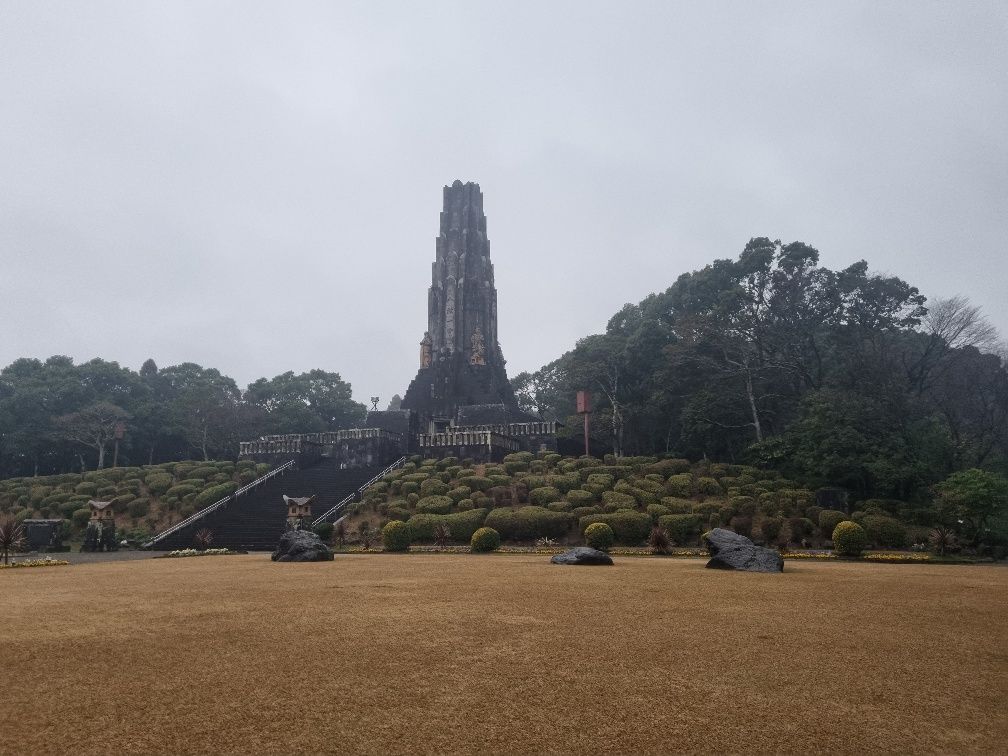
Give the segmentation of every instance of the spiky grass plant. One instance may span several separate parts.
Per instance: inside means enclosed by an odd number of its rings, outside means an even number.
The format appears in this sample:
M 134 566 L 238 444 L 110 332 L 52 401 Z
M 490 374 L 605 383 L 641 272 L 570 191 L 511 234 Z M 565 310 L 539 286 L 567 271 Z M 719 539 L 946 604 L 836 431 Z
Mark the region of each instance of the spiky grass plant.
M 4 564 L 9 563 L 9 553 L 16 550 L 21 547 L 24 541 L 24 529 L 23 524 L 17 521 L 14 517 L 8 516 L 0 520 L 0 553 L 2 553 Z
M 651 550 L 652 554 L 668 554 L 671 546 L 671 541 L 666 528 L 660 525 L 655 525 L 651 530 L 648 539 L 648 544 Z
M 436 523 L 432 530 L 432 535 L 435 548 L 441 550 L 447 548 L 450 543 L 452 537 L 451 530 L 447 524 L 443 523 Z
M 194 533 L 194 539 L 197 545 L 201 546 L 203 549 L 207 549 L 213 541 L 213 531 L 207 528 L 202 528 Z
M 341 549 L 344 547 L 347 537 L 347 527 L 344 519 L 341 519 L 335 523 L 333 531 L 333 539 L 337 547 Z
M 358 526 L 357 533 L 362 547 L 365 551 L 369 550 L 374 538 L 374 532 L 369 521 L 364 521 Z

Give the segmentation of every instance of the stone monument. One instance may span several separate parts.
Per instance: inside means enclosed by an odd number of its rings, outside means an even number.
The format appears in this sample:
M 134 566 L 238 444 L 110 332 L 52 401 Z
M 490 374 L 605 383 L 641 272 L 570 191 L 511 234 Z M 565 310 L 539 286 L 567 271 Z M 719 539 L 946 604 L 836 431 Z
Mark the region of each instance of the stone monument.
M 432 267 L 432 282 L 428 292 L 428 318 L 427 329 L 420 343 L 419 370 L 402 400 L 401 409 L 417 412 L 421 432 L 434 432 L 445 429 L 460 418 L 460 407 L 479 407 L 480 423 L 501 423 L 528 419 L 519 407 L 505 370 L 505 362 L 498 339 L 497 298 L 483 206 L 483 197 L 478 184 L 457 181 L 443 189 L 443 210 L 440 215 L 440 231 L 436 241 L 436 257 Z

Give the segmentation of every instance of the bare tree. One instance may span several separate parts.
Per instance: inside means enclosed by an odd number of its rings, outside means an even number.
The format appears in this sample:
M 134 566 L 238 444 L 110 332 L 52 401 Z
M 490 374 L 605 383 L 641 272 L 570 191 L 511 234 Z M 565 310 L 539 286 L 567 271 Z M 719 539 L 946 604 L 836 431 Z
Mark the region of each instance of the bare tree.
M 98 469 L 103 468 L 106 447 L 113 440 L 116 427 L 122 421 L 130 417 L 126 411 L 117 405 L 103 401 L 91 405 L 81 410 L 58 418 L 57 425 L 62 436 L 67 439 L 95 449 L 98 458 L 97 465 Z

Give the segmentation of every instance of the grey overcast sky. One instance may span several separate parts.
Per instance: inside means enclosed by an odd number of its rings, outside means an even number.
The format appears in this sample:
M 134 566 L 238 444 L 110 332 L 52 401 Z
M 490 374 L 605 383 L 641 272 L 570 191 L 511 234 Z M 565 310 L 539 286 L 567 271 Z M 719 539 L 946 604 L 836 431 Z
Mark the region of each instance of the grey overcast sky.
M 753 235 L 808 242 L 820 250 L 824 265 L 838 269 L 864 257 L 873 269 L 902 276 L 930 297 L 967 294 L 1008 334 L 1008 4 L 992 3 L 514 2 L 66 2 L 0 1 L 0 365 L 22 356 L 69 355 L 80 361 L 98 356 L 136 368 L 149 356 L 161 367 L 189 360 L 217 368 L 239 381 L 317 367 L 340 372 L 360 400 L 403 392 L 416 371 L 443 186 L 457 178 L 481 183 L 500 302 L 500 338 L 511 374 L 539 368 L 603 325 L 614 312 L 718 257 L 735 257 Z

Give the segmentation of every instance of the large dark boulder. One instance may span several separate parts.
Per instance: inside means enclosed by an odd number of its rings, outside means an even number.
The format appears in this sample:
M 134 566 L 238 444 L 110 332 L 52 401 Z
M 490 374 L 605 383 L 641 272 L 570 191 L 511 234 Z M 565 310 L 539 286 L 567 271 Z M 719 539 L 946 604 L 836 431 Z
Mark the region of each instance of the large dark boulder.
M 273 561 L 284 562 L 304 562 L 327 561 L 333 560 L 333 554 L 327 545 L 323 543 L 319 536 L 310 530 L 291 530 L 286 532 L 281 536 L 278 547 L 271 557 Z
M 715 528 L 704 536 L 711 558 L 705 567 L 709 568 L 761 572 L 783 572 L 783 559 L 778 551 L 758 546 L 748 538 L 726 529 Z
M 573 548 L 564 553 L 553 556 L 550 563 L 565 565 L 612 565 L 614 560 L 606 553 L 602 551 L 588 547 L 581 546 Z

